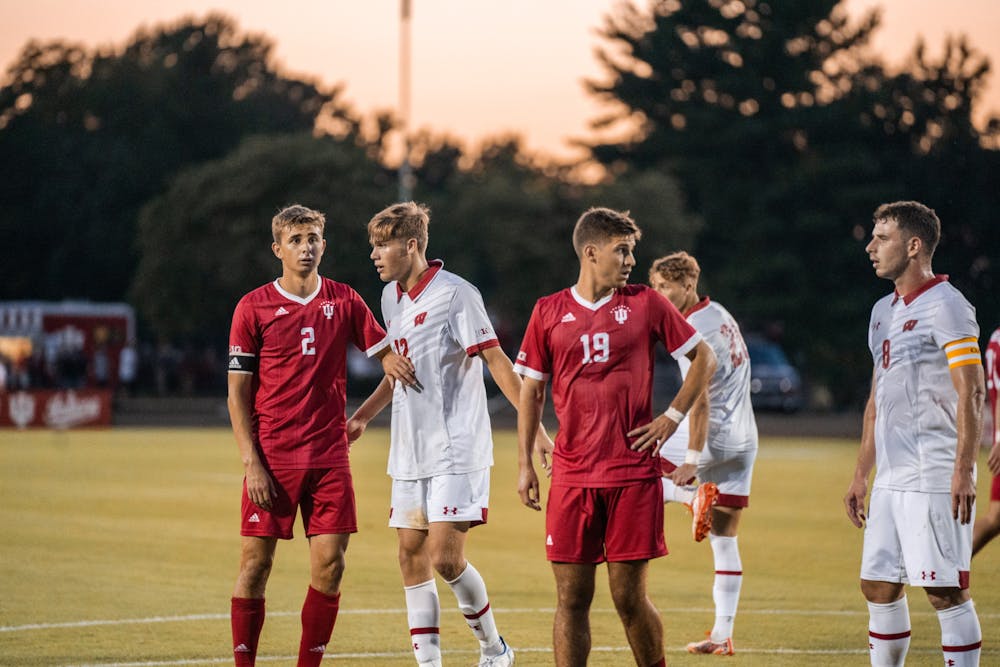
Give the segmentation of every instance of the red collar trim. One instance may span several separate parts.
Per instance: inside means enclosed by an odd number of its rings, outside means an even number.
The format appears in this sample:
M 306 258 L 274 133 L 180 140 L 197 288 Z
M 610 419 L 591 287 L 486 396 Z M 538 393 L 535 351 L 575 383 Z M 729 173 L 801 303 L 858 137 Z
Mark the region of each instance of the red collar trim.
M 416 300 L 438 272 L 443 268 L 443 261 L 438 259 L 428 261 L 428 268 L 415 286 L 406 292 L 403 291 L 398 280 L 396 283 L 397 303 L 402 298 L 403 294 L 408 294 L 411 300 Z
M 709 296 L 704 296 L 703 298 L 690 308 L 682 314 L 685 318 L 689 317 L 693 313 L 708 307 L 710 300 Z
M 906 295 L 900 295 L 897 291 L 891 305 L 895 305 L 898 300 L 902 298 L 904 305 L 908 306 L 918 297 L 925 292 L 939 283 L 945 282 L 949 279 L 947 274 L 937 274 L 921 286 L 915 290 Z

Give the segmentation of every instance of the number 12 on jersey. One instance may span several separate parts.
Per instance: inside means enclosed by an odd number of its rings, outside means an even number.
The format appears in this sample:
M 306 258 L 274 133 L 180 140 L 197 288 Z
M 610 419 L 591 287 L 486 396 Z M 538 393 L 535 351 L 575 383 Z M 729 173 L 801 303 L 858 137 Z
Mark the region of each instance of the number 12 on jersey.
M 582 364 L 586 364 L 600 362 L 607 362 L 609 355 L 609 334 L 605 332 L 600 332 L 592 335 L 584 334 L 580 338 L 583 348 L 583 357 Z

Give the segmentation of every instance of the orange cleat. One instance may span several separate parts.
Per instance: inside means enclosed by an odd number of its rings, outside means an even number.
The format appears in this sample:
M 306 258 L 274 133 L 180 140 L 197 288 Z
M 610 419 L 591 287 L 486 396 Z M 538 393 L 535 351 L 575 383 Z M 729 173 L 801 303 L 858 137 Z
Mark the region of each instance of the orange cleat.
M 707 639 L 699 642 L 694 642 L 687 644 L 686 649 L 689 653 L 696 654 L 721 655 L 731 656 L 735 653 L 731 637 L 719 642 L 712 640 L 709 631 Z
M 692 534 L 695 541 L 700 542 L 707 536 L 710 531 L 712 523 L 711 509 L 718 499 L 719 492 L 716 484 L 709 482 L 698 485 L 691 508 L 692 514 Z

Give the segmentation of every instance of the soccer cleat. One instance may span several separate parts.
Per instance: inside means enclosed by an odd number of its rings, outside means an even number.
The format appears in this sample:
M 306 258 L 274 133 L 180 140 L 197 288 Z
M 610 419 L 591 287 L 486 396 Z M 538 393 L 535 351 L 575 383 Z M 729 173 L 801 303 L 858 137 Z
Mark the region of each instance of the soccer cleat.
M 692 514 L 692 534 L 695 541 L 700 542 L 707 536 L 711 528 L 712 523 L 711 510 L 717 499 L 719 494 L 716 484 L 708 482 L 698 486 L 691 508 Z
M 711 639 L 711 633 L 707 632 L 708 637 L 704 640 L 699 642 L 694 642 L 687 644 L 686 649 L 689 653 L 696 654 L 721 655 L 732 656 L 735 652 L 733 647 L 732 638 L 727 638 L 722 641 L 716 642 Z
M 503 646 L 503 652 L 495 656 L 481 656 L 479 667 L 508 667 L 515 664 L 515 658 L 513 649 L 500 637 L 500 640 Z

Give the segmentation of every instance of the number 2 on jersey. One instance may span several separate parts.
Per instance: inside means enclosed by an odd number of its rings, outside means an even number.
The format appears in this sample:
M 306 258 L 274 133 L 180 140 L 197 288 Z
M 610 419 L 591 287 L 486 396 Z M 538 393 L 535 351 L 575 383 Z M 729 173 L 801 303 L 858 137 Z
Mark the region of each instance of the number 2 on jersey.
M 316 348 L 311 344 L 315 343 L 315 332 L 313 327 L 304 327 L 299 331 L 302 336 L 301 344 L 303 356 L 314 356 L 316 353 Z
M 604 332 L 600 332 L 592 335 L 584 334 L 579 338 L 583 346 L 583 358 L 582 363 L 584 365 L 595 362 L 606 362 L 609 357 L 609 334 Z

